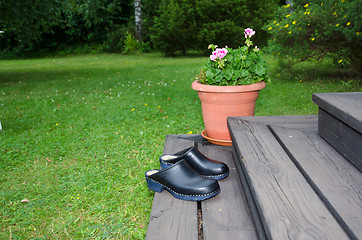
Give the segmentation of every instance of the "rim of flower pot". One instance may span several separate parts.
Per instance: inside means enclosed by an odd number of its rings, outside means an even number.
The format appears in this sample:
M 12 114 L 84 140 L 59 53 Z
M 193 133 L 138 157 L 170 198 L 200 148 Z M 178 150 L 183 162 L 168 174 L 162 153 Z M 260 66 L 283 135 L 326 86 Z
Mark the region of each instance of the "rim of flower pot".
M 197 80 L 195 80 L 192 84 L 192 89 L 202 92 L 244 92 L 257 91 L 263 89 L 266 85 L 264 81 L 257 83 L 247 85 L 229 86 L 224 86 L 206 85 L 201 83 Z

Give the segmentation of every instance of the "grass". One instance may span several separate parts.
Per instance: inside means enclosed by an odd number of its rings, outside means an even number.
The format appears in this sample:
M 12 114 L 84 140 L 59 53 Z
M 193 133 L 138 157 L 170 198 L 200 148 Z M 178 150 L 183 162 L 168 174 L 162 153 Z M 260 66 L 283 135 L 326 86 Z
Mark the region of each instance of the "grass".
M 158 167 L 158 156 L 162 154 L 163 142 L 167 134 L 201 133 L 203 126 L 200 103 L 196 93 L 190 87 L 193 77 L 206 58 L 166 58 L 154 53 L 139 56 L 93 55 L 26 60 L 0 61 L 0 119 L 3 129 L 0 134 L 0 239 L 143 239 L 146 233 L 154 193 L 149 191 L 144 180 L 144 171 Z M 359 84 L 341 84 L 346 80 L 342 70 L 333 70 L 337 76 L 329 76 L 331 66 L 327 63 L 316 68 L 311 63 L 281 72 L 272 56 L 267 58 L 272 68 L 272 83 L 262 90 L 256 106 L 256 115 L 313 114 L 317 114 L 317 107 L 311 100 L 313 92 L 359 91 Z

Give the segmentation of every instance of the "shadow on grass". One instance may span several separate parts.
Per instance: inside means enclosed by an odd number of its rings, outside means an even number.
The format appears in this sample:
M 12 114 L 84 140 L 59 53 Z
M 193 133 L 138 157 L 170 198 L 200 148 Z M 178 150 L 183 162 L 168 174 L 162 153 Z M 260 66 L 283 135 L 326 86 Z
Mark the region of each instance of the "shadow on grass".
M 0 71 L 0 87 L 7 86 L 14 86 L 18 84 L 18 83 L 37 84 L 45 82 L 49 83 L 49 82 L 63 79 L 64 80 L 75 80 L 81 78 L 88 78 L 92 76 L 102 76 L 103 78 L 120 75 L 120 72 L 129 73 L 127 72 L 135 70 L 135 66 L 124 67 L 117 69 L 112 69 L 106 70 L 103 68 L 96 68 L 90 69 L 89 65 L 83 68 L 71 69 L 50 69 L 36 70 L 6 71 Z
M 48 70 L 36 71 L 31 70 L 27 71 L 16 72 L 12 71 L 4 71 L 0 72 L 0 86 L 4 86 L 9 85 L 11 86 L 18 83 L 20 81 L 34 81 L 38 82 L 47 81 L 54 79 L 58 79 L 66 74 L 71 74 L 71 71 L 57 70 Z
M 361 79 L 356 71 L 350 66 L 346 66 L 342 67 L 334 64 L 327 60 L 318 62 L 303 62 L 295 63 L 287 62 L 282 60 L 278 62 L 272 71 L 275 75 L 276 72 L 284 80 L 296 81 L 301 82 L 324 81 L 341 82 L 341 83 L 345 82 L 353 83 L 353 85 L 358 86 L 360 85 Z

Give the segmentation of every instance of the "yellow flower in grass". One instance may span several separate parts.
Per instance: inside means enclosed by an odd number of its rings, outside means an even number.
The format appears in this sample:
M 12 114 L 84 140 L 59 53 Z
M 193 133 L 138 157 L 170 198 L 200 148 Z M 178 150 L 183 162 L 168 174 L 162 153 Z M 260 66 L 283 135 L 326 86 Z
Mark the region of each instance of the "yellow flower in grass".
M 288 34 L 291 34 L 292 32 L 293 31 L 289 31 Z
M 296 24 L 296 21 L 293 21 L 292 24 Z
M 351 23 L 349 22 L 345 25 L 349 26 Z
M 315 40 L 315 39 L 314 37 L 309 40 L 313 41 Z
M 285 16 L 287 17 L 286 18 L 290 17 L 292 15 L 289 14 Z
M 306 8 L 310 5 L 308 3 L 303 6 Z
M 337 27 L 341 24 L 336 24 L 336 28 Z
M 194 132 L 190 131 L 189 130 L 188 134 L 192 134 Z
M 322 1 L 321 6 L 323 6 L 323 2 Z
M 338 64 L 342 63 L 342 59 L 340 60 L 339 61 L 338 63 L 340 63 Z
M 289 27 L 289 24 L 287 24 L 283 27 L 285 28 Z
M 135 109 L 136 108 L 132 108 L 131 111 L 134 111 Z
M 269 31 L 272 30 L 272 27 L 269 27 L 268 29 Z

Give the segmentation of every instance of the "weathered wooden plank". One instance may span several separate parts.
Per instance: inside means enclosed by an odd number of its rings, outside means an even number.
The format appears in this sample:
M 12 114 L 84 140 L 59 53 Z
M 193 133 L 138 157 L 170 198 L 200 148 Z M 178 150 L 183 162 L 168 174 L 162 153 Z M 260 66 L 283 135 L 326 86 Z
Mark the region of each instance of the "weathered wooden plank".
M 253 116 L 233 117 L 229 117 L 230 121 L 236 122 L 240 124 L 245 120 L 263 124 L 267 125 L 272 124 L 276 126 L 281 126 L 294 128 L 299 129 L 317 129 L 318 116 L 314 115 L 293 115 L 283 116 L 274 115 L 270 116 Z M 266 233 L 261 221 L 261 218 L 258 211 L 252 195 L 251 190 L 242 169 L 242 165 L 240 161 L 235 161 L 235 165 L 239 174 L 247 202 L 254 220 L 254 224 L 256 228 L 258 235 L 259 239 L 262 240 L 267 239 Z M 233 147 L 233 153 L 234 159 L 239 159 L 238 154 Z
M 252 192 L 245 175 L 243 169 L 241 161 L 238 160 L 239 155 L 235 149 L 235 147 L 233 147 L 233 158 L 236 160 L 234 161 L 237 171 L 238 175 L 240 176 L 241 184 L 242 184 L 245 195 L 245 200 L 249 208 L 253 221 L 259 240 L 263 240 L 267 239 L 267 237 L 260 215 L 258 211 L 257 205 L 254 200 Z
M 151 212 L 150 219 L 147 232 L 146 239 L 153 240 L 183 239 L 185 240 L 198 238 L 197 219 L 197 203 L 195 202 L 182 201 L 172 197 L 171 195 L 165 192 L 155 194 L 154 203 Z
M 317 93 L 313 94 L 312 99 L 318 106 L 341 121 L 353 128 L 360 133 L 362 133 L 362 92 L 346 92 L 342 93 Z
M 318 133 L 331 145 L 348 160 L 362 172 L 362 135 L 354 129 L 348 125 L 342 122 L 322 109 L 319 109 L 319 124 Z
M 154 202 L 152 208 L 147 232 L 146 239 L 151 240 L 163 240 L 176 239 L 181 240 L 198 239 L 197 216 L 197 202 L 183 201 L 175 198 L 166 191 L 160 193 L 155 193 Z M 167 135 L 164 148 L 164 154 L 171 154 L 191 146 L 194 146 L 194 140 L 200 138 L 196 135 Z
M 316 115 L 289 115 L 287 116 L 256 116 L 234 117 L 230 117 L 227 119 L 232 119 L 233 122 L 237 122 L 242 123 L 242 121 L 251 121 L 254 123 L 259 123 L 267 125 L 280 126 L 298 129 L 307 129 L 305 128 L 313 129 L 317 129 L 318 127 L 317 122 L 318 124 L 318 116 Z
M 319 130 L 318 132 L 321 136 L 347 159 L 358 168 L 362 171 L 362 147 L 362 92 L 351 92 L 349 93 L 319 93 L 313 94 L 312 100 L 319 106 L 319 122 L 318 126 Z
M 241 160 L 245 176 L 257 206 L 266 234 L 269 239 L 348 239 L 348 237 L 300 172 L 293 163 L 265 124 L 257 124 L 239 119 L 229 119 L 229 128 L 231 131 L 234 146 Z
M 238 175 L 232 155 L 232 148 L 219 146 L 208 144 L 198 144 L 198 150 L 210 158 L 225 162 L 229 166 L 230 174 L 227 178 L 219 181 L 221 189 L 221 193 L 214 198 L 201 202 L 202 210 L 203 234 L 205 240 L 216 239 L 245 239 L 247 240 L 258 239 L 254 225 L 248 207 L 246 204 L 244 193 Z
M 307 130 L 302 131 L 293 129 L 277 127 L 271 127 L 282 144 L 303 174 L 323 200 L 330 210 L 352 239 L 362 239 L 362 173 L 348 162 L 339 154 L 326 142 L 318 135 L 317 131 Z

